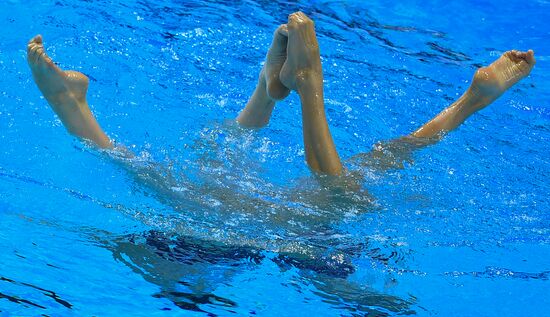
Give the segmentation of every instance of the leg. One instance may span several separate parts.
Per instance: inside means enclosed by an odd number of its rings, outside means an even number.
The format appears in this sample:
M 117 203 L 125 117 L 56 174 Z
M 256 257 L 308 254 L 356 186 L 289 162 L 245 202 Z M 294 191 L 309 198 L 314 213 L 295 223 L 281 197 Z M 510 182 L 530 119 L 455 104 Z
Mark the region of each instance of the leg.
M 528 76 L 535 63 L 534 53 L 531 49 L 527 52 L 520 52 L 515 50 L 506 52 L 497 60 L 487 67 L 480 68 L 474 76 L 473 81 L 469 89 L 454 103 L 430 121 L 413 133 L 412 136 L 422 138 L 432 138 L 444 132 L 455 129 L 471 115 L 492 103 L 508 89 L 525 77 Z
M 290 15 L 288 22 L 288 40 L 287 59 L 281 70 L 280 77 L 281 81 L 285 86 L 297 91 L 300 96 L 302 106 L 303 134 L 307 162 L 312 170 L 331 175 L 338 175 L 342 173 L 342 166 L 331 135 L 326 118 L 324 106 L 322 65 L 320 61 L 319 48 L 312 20 L 303 13 L 299 12 Z
M 240 125 L 248 127 L 263 127 L 268 123 L 274 106 L 276 101 L 284 99 L 289 94 L 290 90 L 283 85 L 279 79 L 279 75 L 281 68 L 286 60 L 287 38 L 287 32 L 286 25 L 282 25 L 275 31 L 272 44 L 267 54 L 265 64 L 261 71 L 256 89 L 248 102 L 246 106 L 236 119 Z
M 356 157 L 364 164 L 382 169 L 402 167 L 402 162 L 408 160 L 413 151 L 435 143 L 446 132 L 455 129 L 474 113 L 484 108 L 493 102 L 507 90 L 522 79 L 529 75 L 535 63 L 534 52 L 531 50 L 527 52 L 511 51 L 506 52 L 497 60 L 488 66 L 481 68 L 475 73 L 471 86 L 458 100 L 410 135 L 389 142 L 385 144 L 379 144 L 369 153 L 361 154 Z
M 91 141 L 100 148 L 113 148 L 112 143 L 100 127 L 88 106 L 86 99 L 86 94 L 88 86 L 88 78 L 81 73 L 74 71 L 63 71 L 53 63 L 53 61 L 46 54 L 43 46 L 42 37 L 39 35 L 29 41 L 27 48 L 27 60 L 32 72 L 34 80 L 43 95 L 61 120 L 68 131 L 77 136 Z

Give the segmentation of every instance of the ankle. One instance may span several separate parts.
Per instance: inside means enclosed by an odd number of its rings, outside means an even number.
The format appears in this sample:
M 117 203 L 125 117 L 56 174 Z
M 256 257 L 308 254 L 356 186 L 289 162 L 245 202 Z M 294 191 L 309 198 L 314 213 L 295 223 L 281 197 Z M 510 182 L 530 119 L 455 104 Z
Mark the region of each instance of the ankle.
M 488 104 L 492 102 L 501 96 L 505 91 L 498 86 L 494 84 L 488 84 L 487 82 L 483 82 L 479 83 L 474 81 L 465 93 L 465 95 L 470 101 L 474 102 L 478 102 Z
M 257 128 L 265 126 L 268 123 L 275 104 L 275 102 L 267 95 L 266 82 L 263 70 L 262 71 L 258 83 L 252 95 L 248 101 L 245 107 L 237 117 L 237 121 L 241 126 Z
M 466 91 L 457 101 L 454 105 L 461 114 L 465 118 L 482 109 L 492 102 L 493 97 L 489 96 L 485 94 L 476 86 L 472 84 Z
M 317 71 L 313 70 L 304 70 L 299 72 L 296 76 L 296 90 L 299 95 L 308 94 L 322 94 L 323 90 L 323 76 L 322 72 Z

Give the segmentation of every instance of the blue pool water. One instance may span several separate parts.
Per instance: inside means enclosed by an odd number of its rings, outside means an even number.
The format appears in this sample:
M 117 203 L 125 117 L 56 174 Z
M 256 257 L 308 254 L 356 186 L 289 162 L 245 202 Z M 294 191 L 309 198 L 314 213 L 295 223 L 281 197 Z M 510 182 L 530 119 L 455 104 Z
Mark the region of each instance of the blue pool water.
M 544 316 L 550 308 L 550 40 L 550 3 L 544 0 L 478 1 L 335 1 L 121 1 L 27 1 L 1 1 L 0 86 L 0 316 L 364 316 L 408 315 L 433 316 Z M 304 162 L 299 101 L 295 94 L 277 106 L 269 127 L 256 131 L 241 130 L 232 122 L 252 91 L 274 29 L 298 8 L 315 19 L 324 69 L 327 116 L 339 151 L 344 160 L 370 150 L 375 143 L 410 133 L 458 97 L 466 89 L 477 66 L 488 64 L 507 49 L 534 49 L 538 62 L 531 76 L 435 145 L 415 153 L 402 169 L 379 170 L 368 166 L 360 168 L 365 177 L 361 193 L 333 193 L 312 176 Z M 43 34 L 48 52 L 63 68 L 79 70 L 90 77 L 89 103 L 102 126 L 112 138 L 139 154 L 129 162 L 96 151 L 68 135 L 34 85 L 25 61 L 25 42 L 37 33 Z

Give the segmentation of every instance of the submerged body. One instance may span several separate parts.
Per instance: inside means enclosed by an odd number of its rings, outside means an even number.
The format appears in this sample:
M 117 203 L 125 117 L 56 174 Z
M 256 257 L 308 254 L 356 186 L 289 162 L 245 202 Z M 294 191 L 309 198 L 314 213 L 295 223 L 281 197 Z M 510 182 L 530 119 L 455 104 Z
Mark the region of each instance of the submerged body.
M 239 192 L 231 192 L 204 184 L 190 184 L 188 189 L 198 197 L 211 197 L 223 204 L 216 212 L 230 214 L 237 210 L 254 217 L 255 209 L 273 210 L 265 220 L 265 224 L 278 226 L 284 224 L 293 235 L 323 235 L 334 221 L 340 220 L 342 210 L 370 201 L 369 194 L 355 195 L 360 189 L 357 173 L 345 173 L 326 119 L 323 95 L 323 74 L 313 21 L 299 11 L 289 16 L 288 23 L 277 28 L 263 68 L 260 72 L 257 87 L 236 121 L 242 127 L 259 128 L 267 125 L 276 104 L 294 91 L 299 94 L 302 108 L 303 134 L 307 163 L 314 172 L 329 175 L 345 175 L 338 178 L 326 178 L 324 192 L 310 192 L 306 190 L 291 190 L 286 198 L 294 204 L 310 205 L 322 211 L 324 205 L 330 205 L 336 210 L 305 215 L 294 214 L 292 205 L 278 205 L 272 201 Z M 471 115 L 490 104 L 516 83 L 529 74 L 535 63 L 534 52 L 508 51 L 489 66 L 480 68 L 475 74 L 471 85 L 458 100 L 411 134 L 394 140 L 368 153 L 358 154 L 355 158 L 366 164 L 382 169 L 396 167 L 395 163 L 415 150 L 437 142 L 445 132 L 455 129 Z M 130 158 L 134 155 L 121 146 L 115 146 L 100 127 L 90 110 L 86 100 L 88 78 L 81 73 L 73 71 L 61 71 L 45 53 L 41 36 L 37 36 L 28 43 L 28 61 L 36 84 L 70 133 L 90 141 L 99 148 L 111 150 L 124 159 Z M 153 189 L 157 194 L 158 200 L 177 211 L 185 211 L 189 196 L 173 189 L 178 187 L 178 181 L 160 165 L 146 166 L 123 160 L 122 164 L 138 181 Z M 281 245 L 275 248 L 263 247 L 285 253 L 289 247 Z M 325 252 L 321 250 L 303 251 L 310 255 Z M 300 227 L 301 223 L 308 223 L 307 231 Z M 345 192 L 352 192 L 352 196 L 345 196 Z M 334 208 L 339 203 L 343 204 L 341 208 Z M 392 158 L 387 157 L 388 151 L 392 153 Z
M 139 256 L 142 256 L 137 251 L 135 257 L 131 257 L 131 259 L 135 262 L 139 263 L 138 261 L 133 259 L 139 259 Z M 156 267 L 157 271 L 166 271 L 166 266 L 160 266 L 160 265 Z M 149 268 L 151 266 L 146 266 L 151 263 L 149 263 L 143 260 L 141 261 L 146 262 L 141 266 Z M 361 291 L 364 291 L 360 289 L 355 292 L 355 294 L 360 294 Z M 404 142 L 406 141 L 402 142 L 407 146 L 410 145 L 410 142 Z M 126 250 L 126 254 L 130 253 L 130 251 Z M 183 272 L 183 274 L 189 274 L 189 272 Z M 399 143 L 401 141 L 392 143 L 393 144 Z M 383 155 L 383 152 L 381 150 L 380 155 Z M 227 202 L 228 205 L 231 205 L 231 203 Z M 183 265 L 178 265 L 176 266 L 180 267 Z M 227 193 L 230 194 L 234 194 L 235 196 L 235 193 Z M 192 272 L 192 269 L 187 270 Z M 423 140 L 429 140 L 427 138 Z M 154 276 L 156 275 L 151 275 Z

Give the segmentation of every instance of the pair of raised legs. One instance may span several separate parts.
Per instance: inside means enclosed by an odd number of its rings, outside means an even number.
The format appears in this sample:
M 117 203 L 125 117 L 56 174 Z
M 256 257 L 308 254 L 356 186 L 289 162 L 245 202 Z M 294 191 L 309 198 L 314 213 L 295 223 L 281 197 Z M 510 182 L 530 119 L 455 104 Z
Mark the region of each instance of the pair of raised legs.
M 255 90 L 245 108 L 237 118 L 238 123 L 246 127 L 261 127 L 267 125 L 276 102 L 282 100 L 292 91 L 296 91 L 300 96 L 303 122 L 303 136 L 307 162 L 312 170 L 323 174 L 338 175 L 344 171 L 329 129 L 324 108 L 323 85 L 323 76 L 318 44 L 312 20 L 302 13 L 298 12 L 290 15 L 287 24 L 282 25 L 276 30 Z M 92 142 L 100 148 L 111 149 L 114 145 L 99 125 L 89 108 L 86 99 L 89 78 L 79 72 L 62 70 L 46 55 L 40 34 L 31 40 L 28 45 L 28 61 L 37 86 L 70 133 Z M 410 135 L 410 138 L 435 139 L 444 132 L 455 129 L 471 115 L 494 101 L 509 88 L 529 74 L 535 63 L 534 52 L 530 50 L 526 52 L 508 51 L 490 65 L 479 69 L 475 74 L 471 85 L 461 97 L 451 105 Z

